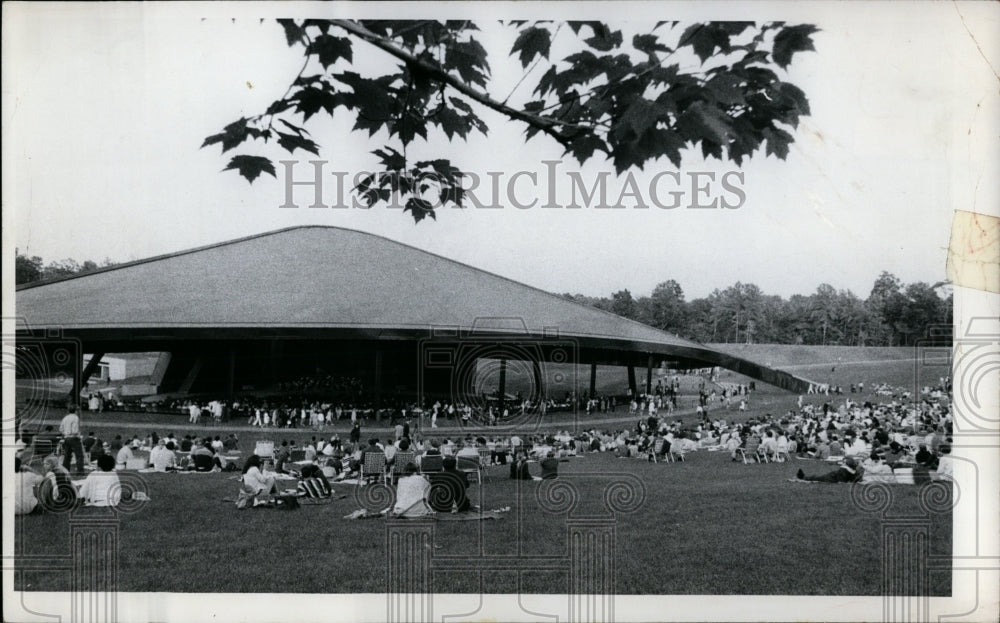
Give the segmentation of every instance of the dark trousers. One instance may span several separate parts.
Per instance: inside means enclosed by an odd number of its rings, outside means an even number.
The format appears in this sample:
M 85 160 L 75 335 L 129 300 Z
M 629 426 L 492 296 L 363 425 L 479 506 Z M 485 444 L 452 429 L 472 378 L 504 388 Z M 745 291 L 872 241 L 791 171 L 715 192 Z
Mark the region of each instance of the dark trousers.
M 82 442 L 79 437 L 70 437 L 63 440 L 63 450 L 64 454 L 63 463 L 64 468 L 69 472 L 71 461 L 71 456 L 76 455 L 77 471 L 81 473 L 84 472 L 84 455 Z

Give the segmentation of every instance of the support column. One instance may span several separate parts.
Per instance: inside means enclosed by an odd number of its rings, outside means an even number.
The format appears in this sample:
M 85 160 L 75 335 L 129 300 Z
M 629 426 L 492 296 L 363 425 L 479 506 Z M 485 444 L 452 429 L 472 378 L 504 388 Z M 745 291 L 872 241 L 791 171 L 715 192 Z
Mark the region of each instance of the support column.
M 379 421 L 379 411 L 381 407 L 382 387 L 383 352 L 381 347 L 376 347 L 375 354 L 374 384 L 375 400 L 375 415 L 376 421 Z
M 541 402 L 547 399 L 547 393 L 545 387 L 544 377 L 541 368 L 541 362 L 537 359 L 532 359 L 532 370 L 536 391 L 536 395 L 531 397 L 533 402 Z
M 502 412 L 505 400 L 506 390 L 506 381 L 507 359 L 503 356 L 500 360 L 499 383 L 498 391 L 499 407 L 500 411 Z
M 98 367 L 105 353 L 101 350 L 92 354 L 91 359 L 83 369 L 77 382 L 77 378 L 74 374 L 74 381 L 72 385 L 69 398 L 75 406 L 80 404 L 80 393 L 85 386 L 90 377 Z
M 637 385 L 636 381 L 635 368 L 633 364 L 629 364 L 627 368 L 628 372 L 628 384 L 631 391 L 633 397 L 637 396 Z
M 596 363 L 591 363 L 590 370 L 589 396 L 592 400 L 596 392 L 597 367 Z
M 652 393 L 652 381 L 653 359 L 653 355 L 648 355 L 647 365 L 646 388 L 646 394 L 648 395 Z
M 228 364 L 227 387 L 227 401 L 231 403 L 234 396 L 235 376 L 236 354 L 234 345 L 230 344 L 228 351 Z

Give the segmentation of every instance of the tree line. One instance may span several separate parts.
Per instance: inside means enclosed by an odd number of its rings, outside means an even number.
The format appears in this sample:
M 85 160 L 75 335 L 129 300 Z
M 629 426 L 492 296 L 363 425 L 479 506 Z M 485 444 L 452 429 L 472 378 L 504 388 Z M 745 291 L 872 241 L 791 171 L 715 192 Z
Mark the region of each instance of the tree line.
M 810 295 L 793 295 L 787 299 L 764 293 L 757 285 L 739 282 L 724 289 L 716 289 L 706 297 L 687 301 L 682 288 L 674 279 L 657 284 L 650 295 L 635 297 L 625 288 L 605 298 L 566 293 L 564 297 L 703 343 L 764 343 L 865 346 L 909 346 L 928 338 L 950 344 L 953 302 L 951 290 L 946 283 L 930 284 L 923 282 L 904 284 L 893 274 L 884 270 L 876 280 L 867 298 L 862 299 L 849 290 L 839 290 L 828 284 L 822 284 Z
M 81 263 L 71 259 L 64 259 L 47 263 L 39 256 L 28 256 L 17 251 L 16 256 L 15 277 L 16 285 L 20 285 L 38 281 L 60 278 L 94 271 L 103 268 L 115 265 L 113 261 L 107 258 L 99 263 L 91 260 L 87 260 Z
M 931 328 L 951 325 L 953 304 L 952 293 L 945 283 L 931 284 L 920 282 L 904 284 L 893 274 L 883 271 L 865 300 L 848 290 L 839 290 L 828 284 L 822 284 L 810 295 L 793 295 L 787 299 L 764 293 L 757 285 L 738 282 L 724 289 L 715 289 L 709 296 L 688 301 L 679 283 L 670 279 L 657 285 L 650 295 L 636 297 L 626 288 L 603 298 L 565 292 L 564 297 L 700 342 L 711 343 L 765 343 L 866 346 L 908 346 L 928 337 Z M 85 273 L 115 265 L 111 260 L 79 262 L 69 259 L 46 263 L 38 256 L 28 256 L 17 252 L 15 273 L 17 285 Z M 951 341 L 948 333 L 941 341 Z

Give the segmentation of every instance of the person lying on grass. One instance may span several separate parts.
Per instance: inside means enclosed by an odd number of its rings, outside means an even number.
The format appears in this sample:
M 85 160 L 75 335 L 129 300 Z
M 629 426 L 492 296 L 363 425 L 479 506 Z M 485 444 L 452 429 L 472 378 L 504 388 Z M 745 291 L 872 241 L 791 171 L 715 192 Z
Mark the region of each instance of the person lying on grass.
M 799 469 L 796 476 L 798 480 L 817 482 L 840 483 L 846 483 L 861 482 L 865 470 L 859 466 L 856 460 L 852 457 L 847 457 L 840 465 L 837 469 L 824 474 L 811 476 L 805 475 L 802 469 Z

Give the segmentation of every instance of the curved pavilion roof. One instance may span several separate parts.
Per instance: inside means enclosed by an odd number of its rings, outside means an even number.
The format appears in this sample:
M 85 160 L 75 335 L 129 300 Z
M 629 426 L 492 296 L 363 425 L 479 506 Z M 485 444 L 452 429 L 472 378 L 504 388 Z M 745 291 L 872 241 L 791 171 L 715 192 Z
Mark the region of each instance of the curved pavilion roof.
M 299 226 L 133 262 L 57 280 L 23 285 L 16 290 L 16 312 L 32 330 L 56 328 L 75 334 L 122 332 L 137 335 L 154 330 L 211 330 L 268 329 L 323 331 L 338 330 L 366 337 L 425 337 L 433 327 L 501 333 L 548 335 L 578 339 L 586 347 L 688 357 L 737 370 L 736 363 L 757 366 L 671 334 L 380 236 L 331 226 Z

